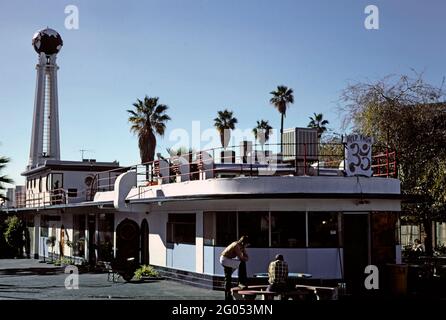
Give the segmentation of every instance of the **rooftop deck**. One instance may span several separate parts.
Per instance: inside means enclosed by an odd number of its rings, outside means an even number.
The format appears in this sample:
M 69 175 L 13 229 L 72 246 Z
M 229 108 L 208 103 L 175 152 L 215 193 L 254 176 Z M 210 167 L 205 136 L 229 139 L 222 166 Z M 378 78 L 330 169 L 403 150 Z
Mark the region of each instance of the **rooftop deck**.
M 346 161 L 344 152 L 345 144 L 316 144 L 304 143 L 302 144 L 285 144 L 283 148 L 286 152 L 277 152 L 280 148 L 278 144 L 255 145 L 248 147 L 234 146 L 226 148 L 218 148 L 201 151 L 175 155 L 168 158 L 158 157 L 156 161 L 96 173 L 90 188 L 85 190 L 79 190 L 75 197 L 69 194 L 69 190 L 61 189 L 44 192 L 34 195 L 16 194 L 16 207 L 39 207 L 93 201 L 97 193 L 104 193 L 115 190 L 115 183 L 118 177 L 124 172 L 133 172 L 136 180 L 132 184 L 138 189 L 130 193 L 131 198 L 152 197 L 157 197 L 156 190 L 161 190 L 161 186 L 173 185 L 183 182 L 190 182 L 202 180 L 214 180 L 222 177 L 226 181 L 236 178 L 266 178 L 254 180 L 265 185 L 267 177 L 276 177 L 272 180 L 277 185 L 279 177 L 337 177 L 330 188 L 339 188 L 341 182 L 346 175 L 345 168 Z M 397 178 L 397 167 L 396 152 L 386 147 L 374 145 L 372 157 L 372 177 L 391 178 Z M 283 179 L 283 185 L 295 189 L 296 183 L 290 184 L 289 179 Z M 193 193 L 199 192 L 198 184 L 193 183 L 188 186 L 194 188 Z M 320 185 L 319 179 L 315 179 L 316 185 Z M 349 185 L 349 179 L 345 179 L 345 184 Z M 171 187 L 163 191 L 174 190 Z M 243 180 L 235 179 L 239 183 Z M 306 183 L 302 187 L 310 185 Z

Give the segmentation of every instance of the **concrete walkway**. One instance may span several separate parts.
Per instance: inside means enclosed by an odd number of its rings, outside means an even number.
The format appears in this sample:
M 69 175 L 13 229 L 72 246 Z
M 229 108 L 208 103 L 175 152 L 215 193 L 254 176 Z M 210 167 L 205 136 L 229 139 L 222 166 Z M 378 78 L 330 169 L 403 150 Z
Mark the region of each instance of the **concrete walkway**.
M 107 274 L 101 273 L 79 273 L 79 290 L 69 290 L 65 288 L 65 280 L 69 275 L 64 273 L 64 268 L 49 264 L 41 263 L 37 260 L 29 259 L 0 259 L 0 299 L 16 299 L 27 300 L 31 299 L 56 300 L 80 300 L 103 299 L 176 300 L 224 300 L 224 292 L 198 288 L 167 280 L 163 280 L 151 282 L 133 282 L 127 283 L 120 279 L 116 284 L 107 280 Z

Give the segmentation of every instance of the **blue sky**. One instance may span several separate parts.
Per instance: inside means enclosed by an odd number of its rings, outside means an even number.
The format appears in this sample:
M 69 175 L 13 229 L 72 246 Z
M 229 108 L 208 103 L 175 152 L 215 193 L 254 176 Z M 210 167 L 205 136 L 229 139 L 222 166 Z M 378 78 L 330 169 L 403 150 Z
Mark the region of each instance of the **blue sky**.
M 391 73 L 410 73 L 410 67 L 425 72 L 425 79 L 434 84 L 439 84 L 446 73 L 446 43 L 444 39 L 446 2 L 441 0 L 415 1 L 340 0 L 336 1 L 236 0 L 66 1 L 60 0 L 0 1 L 0 154 L 13 159 L 5 172 L 18 183 L 24 182 L 20 174 L 24 169 L 28 160 L 34 98 L 36 54 L 31 45 L 31 37 L 36 30 L 49 26 L 59 31 L 65 42 L 58 58 L 59 69 L 58 78 L 62 160 L 80 160 L 80 149 L 90 149 L 84 156 L 102 161 L 119 160 L 124 166 L 139 162 L 136 136 L 130 133 L 125 110 L 138 98 L 146 94 L 160 97 L 161 102 L 169 104 L 171 118 L 165 138 L 159 140 L 160 151 L 176 142 L 168 140 L 171 129 L 182 128 L 190 132 L 192 120 L 200 121 L 202 130 L 211 128 L 217 111 L 226 108 L 233 110 L 242 129 L 252 128 L 259 119 L 267 119 L 275 128 L 281 124 L 279 114 L 268 104 L 269 92 L 279 84 L 285 84 L 295 90 L 295 104 L 288 110 L 285 127 L 306 126 L 310 115 L 321 112 L 330 122 L 330 128 L 340 133 L 340 118 L 336 109 L 340 92 L 350 81 L 380 78 Z M 364 8 L 371 3 L 380 9 L 380 30 L 364 29 Z M 71 3 L 79 8 L 80 27 L 77 31 L 64 29 L 65 7 Z

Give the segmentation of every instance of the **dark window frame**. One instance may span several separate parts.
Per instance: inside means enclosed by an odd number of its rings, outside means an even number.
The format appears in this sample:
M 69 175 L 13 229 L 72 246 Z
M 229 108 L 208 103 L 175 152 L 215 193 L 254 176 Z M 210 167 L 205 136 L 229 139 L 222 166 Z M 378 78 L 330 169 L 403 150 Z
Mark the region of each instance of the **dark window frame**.
M 341 236 L 341 232 L 342 222 L 340 222 L 340 214 L 342 218 L 342 212 L 333 211 L 308 211 L 308 219 L 307 223 L 308 227 L 308 248 L 337 248 L 341 247 L 342 242 Z M 312 219 L 319 219 L 321 223 L 314 224 L 319 221 L 312 221 Z M 322 217 L 324 216 L 330 215 L 329 219 Z M 318 236 L 320 237 L 316 240 L 313 240 Z M 324 226 L 324 221 L 326 221 L 326 226 Z M 336 233 L 332 234 L 333 230 Z
M 166 242 L 169 244 L 185 244 L 196 245 L 196 213 L 168 213 L 168 220 L 166 224 Z M 190 219 L 190 221 L 186 220 Z

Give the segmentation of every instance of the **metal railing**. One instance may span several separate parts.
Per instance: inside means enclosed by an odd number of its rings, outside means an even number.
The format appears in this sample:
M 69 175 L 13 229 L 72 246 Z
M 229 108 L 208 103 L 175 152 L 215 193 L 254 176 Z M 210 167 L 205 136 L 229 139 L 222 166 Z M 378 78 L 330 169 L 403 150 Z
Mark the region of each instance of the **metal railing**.
M 345 144 L 341 143 L 322 144 L 306 143 L 298 144 L 286 143 L 286 153 L 280 153 L 280 144 L 253 145 L 248 147 L 234 146 L 223 148 L 216 148 L 183 154 L 160 159 L 146 163 L 96 173 L 89 188 L 76 192 L 76 196 L 73 196 L 72 190 L 60 189 L 36 193 L 29 191 L 15 193 L 15 208 L 32 207 L 41 207 L 74 203 L 93 200 L 96 193 L 114 190 L 116 180 L 122 173 L 132 171 L 136 173 L 135 185 L 140 188 L 148 186 L 194 180 L 203 180 L 215 178 L 230 178 L 240 176 L 345 176 Z M 374 177 L 398 177 L 397 152 L 386 146 L 373 145 L 372 170 Z
M 32 208 L 45 207 L 55 205 L 61 205 L 73 203 L 77 203 L 87 201 L 92 201 L 95 195 L 91 193 L 91 189 L 89 188 L 80 191 L 76 190 L 76 195 L 74 195 L 74 191 L 60 188 L 49 191 L 35 193 L 30 190 L 24 192 L 20 192 L 16 193 L 15 198 L 15 205 L 6 207 L 7 209 L 22 208 Z
M 345 143 L 317 143 L 316 149 L 314 143 L 290 144 L 293 148 L 283 148 L 292 152 L 283 153 L 273 152 L 281 149 L 279 144 L 254 145 L 244 149 L 240 145 L 223 148 L 216 148 L 178 155 L 128 167 L 102 172 L 96 174 L 91 192 L 106 191 L 112 191 L 117 177 L 123 172 L 136 171 L 136 178 L 135 185 L 139 187 L 193 180 L 242 176 L 282 176 L 286 175 L 303 176 L 345 176 Z M 374 177 L 397 177 L 397 167 L 396 152 L 385 146 L 373 145 L 372 170 Z

